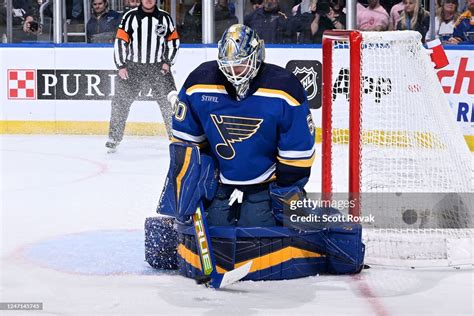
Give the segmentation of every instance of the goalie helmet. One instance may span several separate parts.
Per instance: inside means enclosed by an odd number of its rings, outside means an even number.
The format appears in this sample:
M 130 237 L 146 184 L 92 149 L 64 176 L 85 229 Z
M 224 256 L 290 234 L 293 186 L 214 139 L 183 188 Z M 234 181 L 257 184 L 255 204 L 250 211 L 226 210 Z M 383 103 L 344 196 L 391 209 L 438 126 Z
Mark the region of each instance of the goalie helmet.
M 231 26 L 224 32 L 222 37 L 218 44 L 218 61 L 219 68 L 229 81 L 236 88 L 237 94 L 239 100 L 245 98 L 249 88 L 250 80 L 256 76 L 260 67 L 264 60 L 265 55 L 264 48 L 264 43 L 253 29 L 244 25 L 236 24 Z

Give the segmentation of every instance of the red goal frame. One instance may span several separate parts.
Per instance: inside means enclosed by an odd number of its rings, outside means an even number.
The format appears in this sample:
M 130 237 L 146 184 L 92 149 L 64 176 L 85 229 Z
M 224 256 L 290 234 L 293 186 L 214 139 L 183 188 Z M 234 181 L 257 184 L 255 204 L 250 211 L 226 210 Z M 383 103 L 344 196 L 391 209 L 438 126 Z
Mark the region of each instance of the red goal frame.
M 333 46 L 334 41 L 347 41 L 349 44 L 349 148 L 349 199 L 356 201 L 355 206 L 349 210 L 351 215 L 360 215 L 359 205 L 360 187 L 361 145 L 361 75 L 361 65 L 362 35 L 359 31 L 337 30 L 324 31 L 322 42 L 322 153 L 322 195 L 330 198 L 333 190 L 332 175 L 332 93 Z

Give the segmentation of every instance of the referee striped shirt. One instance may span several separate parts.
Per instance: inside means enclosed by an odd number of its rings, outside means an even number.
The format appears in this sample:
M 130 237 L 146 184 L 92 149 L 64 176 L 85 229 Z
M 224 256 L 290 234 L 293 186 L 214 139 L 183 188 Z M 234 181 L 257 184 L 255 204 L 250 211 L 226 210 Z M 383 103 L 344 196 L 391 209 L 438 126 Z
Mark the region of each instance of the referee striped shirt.
M 145 64 L 152 64 L 161 62 L 165 62 L 171 65 L 174 64 L 179 46 L 179 37 L 174 24 L 169 14 L 155 7 L 154 13 L 145 13 L 140 6 L 126 12 L 123 17 L 119 26 L 114 44 L 114 58 L 117 68 L 125 68 L 129 62 Z

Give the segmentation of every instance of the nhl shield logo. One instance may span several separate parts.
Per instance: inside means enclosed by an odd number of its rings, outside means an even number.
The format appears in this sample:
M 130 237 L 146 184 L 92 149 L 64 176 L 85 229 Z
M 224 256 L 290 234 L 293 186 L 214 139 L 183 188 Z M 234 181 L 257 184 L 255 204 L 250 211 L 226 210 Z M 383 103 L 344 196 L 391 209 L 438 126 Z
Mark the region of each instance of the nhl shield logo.
M 317 72 L 315 71 L 313 67 L 308 68 L 304 67 L 302 68 L 296 67 L 293 73 L 300 81 L 307 92 L 309 101 L 313 100 L 316 95 L 317 95 L 318 91 L 317 80 L 316 81 L 317 76 Z
M 287 64 L 285 68 L 296 76 L 306 91 L 310 108 L 313 109 L 319 109 L 321 106 L 321 91 L 322 79 L 321 81 L 322 66 L 320 62 L 316 60 L 290 60 Z
M 159 24 L 155 26 L 155 34 L 160 37 L 164 37 L 165 36 L 167 31 L 166 26 L 163 25 L 163 24 Z

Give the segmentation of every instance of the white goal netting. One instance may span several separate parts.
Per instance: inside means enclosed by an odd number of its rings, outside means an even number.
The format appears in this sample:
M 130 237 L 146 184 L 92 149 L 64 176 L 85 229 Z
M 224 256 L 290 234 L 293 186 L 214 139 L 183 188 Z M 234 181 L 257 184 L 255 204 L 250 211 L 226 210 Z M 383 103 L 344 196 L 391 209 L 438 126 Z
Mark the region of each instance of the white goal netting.
M 471 155 L 441 87 L 426 49 L 422 46 L 420 33 L 410 31 L 399 32 L 374 32 L 362 33 L 362 43 L 360 47 L 361 65 L 361 76 L 357 78 L 350 62 L 349 39 L 333 38 L 331 65 L 332 73 L 332 103 L 331 120 L 332 124 L 331 153 L 323 153 L 325 159 L 331 156 L 331 176 L 332 192 L 349 192 L 349 168 L 353 169 L 351 174 L 359 179 L 361 196 L 360 211 L 362 215 L 373 214 L 376 222 L 365 225 L 366 263 L 401 266 L 434 266 L 473 265 L 473 168 Z M 360 113 L 360 162 L 349 161 L 348 149 L 351 139 L 349 132 L 349 100 L 352 96 L 349 92 L 350 80 L 360 80 L 360 109 L 350 108 Z

